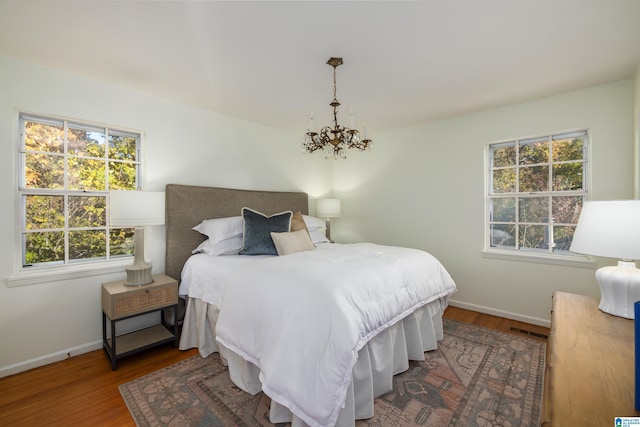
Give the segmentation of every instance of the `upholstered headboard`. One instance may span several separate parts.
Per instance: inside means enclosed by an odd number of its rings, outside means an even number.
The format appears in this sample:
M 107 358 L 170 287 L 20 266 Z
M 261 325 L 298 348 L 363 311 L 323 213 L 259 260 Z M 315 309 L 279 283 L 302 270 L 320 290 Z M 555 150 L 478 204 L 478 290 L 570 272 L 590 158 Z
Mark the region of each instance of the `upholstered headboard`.
M 308 194 L 301 192 L 283 192 L 233 189 L 172 184 L 167 184 L 165 193 L 166 203 L 165 210 L 166 244 L 165 273 L 179 281 L 183 265 L 200 242 L 204 240 L 203 235 L 191 229 L 205 219 L 240 216 L 242 207 L 249 207 L 268 215 L 288 210 L 294 211 L 300 211 L 304 214 L 308 214 Z

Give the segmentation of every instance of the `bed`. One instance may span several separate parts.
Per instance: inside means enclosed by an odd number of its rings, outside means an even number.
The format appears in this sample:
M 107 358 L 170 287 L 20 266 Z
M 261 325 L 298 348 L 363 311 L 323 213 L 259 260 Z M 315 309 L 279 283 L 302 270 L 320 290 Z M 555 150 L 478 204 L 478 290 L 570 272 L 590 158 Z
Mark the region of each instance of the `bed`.
M 181 281 L 180 292 L 186 301 L 180 349 L 197 348 L 203 358 L 217 351 L 228 365 L 231 379 L 240 389 L 252 394 L 263 391 L 271 398 L 270 421 L 274 423 L 290 423 L 294 426 L 354 425 L 355 420 L 373 417 L 374 399 L 392 390 L 392 375 L 408 370 L 408 360 L 424 360 L 424 352 L 435 349 L 442 338 L 442 314 L 455 285 L 442 265 L 428 253 L 413 249 L 381 246 L 368 243 L 345 245 L 317 241 L 315 249 L 282 256 L 214 256 L 191 253 L 207 238 L 192 228 L 204 220 L 238 216 L 244 207 L 269 215 L 290 211 L 308 216 L 308 197 L 306 193 L 242 190 L 169 184 L 166 188 L 166 274 Z

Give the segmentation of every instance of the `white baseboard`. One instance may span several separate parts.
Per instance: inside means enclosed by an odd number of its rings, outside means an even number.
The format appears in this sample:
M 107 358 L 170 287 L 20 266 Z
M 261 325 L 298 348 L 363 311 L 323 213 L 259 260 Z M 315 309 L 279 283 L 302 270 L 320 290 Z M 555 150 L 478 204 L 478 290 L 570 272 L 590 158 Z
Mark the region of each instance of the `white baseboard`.
M 16 374 L 27 371 L 31 369 L 39 367 L 63 360 L 82 354 L 102 348 L 102 340 L 100 340 L 79 346 L 61 351 L 37 358 L 32 359 L 22 362 L 0 368 L 0 378 Z
M 499 310 L 488 307 L 467 303 L 453 299 L 449 300 L 449 305 L 456 307 L 504 318 L 518 321 L 549 328 L 551 323 L 550 320 L 528 316 L 523 315 L 506 311 Z

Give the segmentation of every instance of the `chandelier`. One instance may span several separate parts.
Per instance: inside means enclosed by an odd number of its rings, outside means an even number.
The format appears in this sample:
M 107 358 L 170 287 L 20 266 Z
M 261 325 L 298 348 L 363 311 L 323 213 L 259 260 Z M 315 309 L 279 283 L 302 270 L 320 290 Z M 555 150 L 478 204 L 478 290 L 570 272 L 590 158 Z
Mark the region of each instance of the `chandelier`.
M 336 159 L 341 158 L 346 159 L 346 149 L 356 148 L 362 151 L 372 148 L 373 140 L 367 139 L 366 130 L 366 123 L 363 127 L 364 133 L 364 139 L 361 139 L 358 130 L 348 128 L 338 124 L 337 117 L 338 108 L 340 104 L 337 99 L 336 94 L 336 68 L 344 63 L 342 58 L 331 57 L 326 63 L 333 67 L 333 101 L 329 104 L 333 109 L 333 126 L 326 126 L 321 129 L 319 133 L 314 132 L 313 127 L 313 112 L 310 118 L 310 125 L 305 137 L 305 141 L 301 144 L 303 153 L 312 153 L 317 150 L 325 150 L 324 159 L 332 157 Z M 353 113 L 351 113 L 351 125 L 353 128 Z

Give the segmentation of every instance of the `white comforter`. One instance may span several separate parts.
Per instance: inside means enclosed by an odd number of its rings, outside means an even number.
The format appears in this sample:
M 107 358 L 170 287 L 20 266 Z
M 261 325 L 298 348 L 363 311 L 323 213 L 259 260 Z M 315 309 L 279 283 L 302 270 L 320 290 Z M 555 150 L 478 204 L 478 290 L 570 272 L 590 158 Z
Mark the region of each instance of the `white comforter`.
M 432 255 L 419 250 L 362 243 L 345 245 L 320 245 L 316 250 L 279 257 L 245 257 L 232 274 L 223 274 L 219 304 L 220 310 L 216 331 L 218 343 L 259 367 L 263 391 L 275 401 L 287 407 L 297 416 L 312 426 L 334 425 L 345 398 L 358 352 L 372 337 L 418 308 L 438 298 L 447 297 L 455 291 L 455 284 L 443 266 Z M 205 291 L 194 288 L 180 291 L 192 296 Z M 218 298 L 210 295 L 211 303 Z

